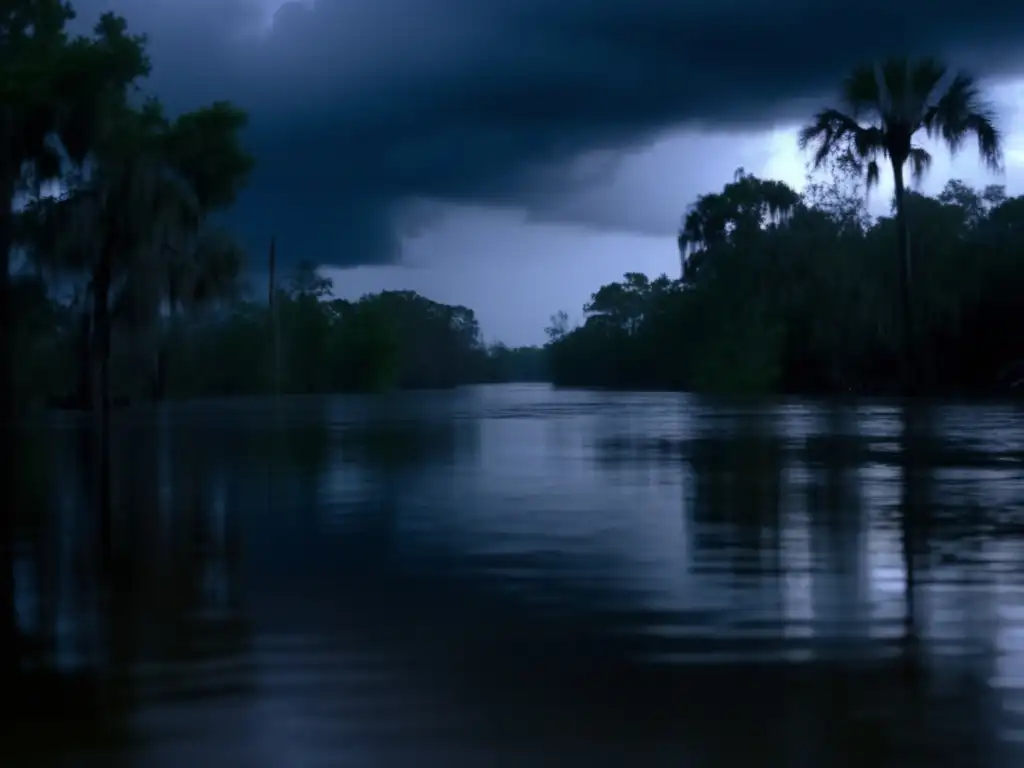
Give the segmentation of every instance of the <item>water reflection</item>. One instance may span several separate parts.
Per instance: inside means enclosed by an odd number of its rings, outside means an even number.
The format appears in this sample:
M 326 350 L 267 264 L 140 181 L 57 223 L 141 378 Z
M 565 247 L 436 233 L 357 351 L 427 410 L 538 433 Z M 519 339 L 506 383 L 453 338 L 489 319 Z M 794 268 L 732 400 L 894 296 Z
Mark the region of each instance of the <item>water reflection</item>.
M 672 395 L 562 392 L 531 386 L 359 398 L 193 404 L 120 414 L 113 433 L 109 568 L 101 568 L 88 426 L 69 417 L 37 423 L 28 447 L 16 552 L 17 603 L 24 644 L 18 747 L 51 765 L 164 766 L 192 760 L 221 765 L 523 765 L 728 764 L 754 755 L 764 765 L 1005 765 L 1018 754 L 1024 711 L 1024 614 L 1020 610 L 1023 429 L 1018 411 L 996 407 L 727 402 Z

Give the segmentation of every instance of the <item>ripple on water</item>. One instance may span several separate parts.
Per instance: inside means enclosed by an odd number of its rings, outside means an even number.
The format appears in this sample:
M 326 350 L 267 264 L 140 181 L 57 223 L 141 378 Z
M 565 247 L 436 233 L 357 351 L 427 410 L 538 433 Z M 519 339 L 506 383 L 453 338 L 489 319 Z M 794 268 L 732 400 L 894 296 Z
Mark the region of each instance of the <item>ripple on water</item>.
M 51 449 L 49 473 L 62 490 L 26 530 L 18 567 L 18 603 L 25 630 L 35 637 L 34 664 L 60 668 L 32 721 L 53 723 L 58 691 L 71 691 L 65 658 L 77 658 L 75 691 L 93 691 L 64 713 L 94 711 L 97 724 L 64 731 L 48 725 L 48 746 L 66 745 L 64 765 L 170 766 L 190 762 L 223 766 L 725 764 L 757 754 L 763 765 L 1005 765 L 1024 754 L 1024 626 L 1022 556 L 1024 426 L 1011 408 L 957 405 L 914 416 L 911 445 L 899 409 L 882 403 L 851 407 L 806 402 L 728 403 L 677 395 L 568 392 L 526 385 L 368 398 L 311 399 L 278 405 L 272 419 L 261 402 L 175 406 L 159 418 L 140 410 L 115 428 L 115 577 L 106 585 L 70 574 L 90 573 L 88 495 L 69 422 L 38 435 Z

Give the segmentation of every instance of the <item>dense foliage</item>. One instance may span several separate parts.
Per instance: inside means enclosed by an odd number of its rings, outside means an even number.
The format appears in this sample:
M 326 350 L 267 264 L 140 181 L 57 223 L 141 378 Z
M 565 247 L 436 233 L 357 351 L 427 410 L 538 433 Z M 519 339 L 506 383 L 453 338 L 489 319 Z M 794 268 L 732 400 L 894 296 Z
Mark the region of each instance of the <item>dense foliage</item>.
M 207 316 L 195 316 L 187 326 L 179 328 L 168 366 L 168 393 L 173 396 L 232 395 L 277 392 L 295 394 L 380 391 L 395 388 L 444 388 L 476 382 L 539 379 L 539 374 L 530 368 L 530 350 L 508 350 L 500 345 L 488 348 L 483 343 L 477 319 L 471 309 L 434 302 L 411 291 L 388 291 L 367 295 L 355 302 L 331 297 L 331 282 L 308 267 L 301 267 L 287 286 L 277 292 L 273 314 L 265 302 L 236 301 Z M 543 353 L 537 348 L 533 355 L 538 361 Z
M 896 230 L 900 285 L 902 355 L 901 385 L 905 394 L 914 395 L 925 383 L 923 366 L 926 361 L 918 360 L 913 300 L 916 252 L 911 244 L 908 172 L 915 182 L 921 179 L 932 163 L 931 153 L 914 142 L 923 133 L 944 144 L 951 153 L 956 153 L 969 138 L 975 141 L 981 161 L 995 171 L 1002 167 L 1002 135 L 995 122 L 995 114 L 974 77 L 966 71 L 951 71 L 947 65 L 933 58 L 892 57 L 882 61 L 863 63 L 846 77 L 839 90 L 839 106 L 821 109 L 800 132 L 799 143 L 802 149 L 814 148 L 812 164 L 818 169 L 830 162 L 841 162 L 846 168 L 862 174 L 869 189 L 879 182 L 882 166 L 887 160 L 894 182 L 893 209 Z
M 5 415 L 14 404 L 52 400 L 96 411 L 103 431 L 112 399 L 254 393 L 373 390 L 394 386 L 448 386 L 469 381 L 539 377 L 540 351 L 484 349 L 473 312 L 460 307 L 446 307 L 408 293 L 385 293 L 353 303 L 329 299 L 329 288 L 309 269 L 278 294 L 273 307 L 238 299 L 243 256 L 229 234 L 212 227 L 213 214 L 233 203 L 255 163 L 240 142 L 247 115 L 224 100 L 172 117 L 143 89 L 150 69 L 146 37 L 130 34 L 124 18 L 106 13 L 88 35 L 73 36 L 65 30 L 75 10 L 64 0 L 13 0 L 0 16 L 0 65 L 4 67 L 2 141 L 8 151 L 0 154 L 0 186 L 7 198 L 0 221 L 0 382 Z
M 272 313 L 267 302 L 232 297 L 169 318 L 159 327 L 115 321 L 112 367 L 113 396 L 118 400 L 267 394 L 278 392 L 289 394 L 379 391 L 394 388 L 443 388 L 465 383 L 545 380 L 544 351 L 539 347 L 508 348 L 500 344 L 485 346 L 473 310 L 436 303 L 411 291 L 388 291 L 349 301 L 332 297 L 332 283 L 307 265 L 299 269 L 276 294 Z M 74 355 L 81 339 L 81 320 L 71 304 L 57 302 L 48 296 L 45 282 L 29 274 L 14 281 L 18 320 L 14 335 L 18 364 L 16 382 L 21 401 L 75 402 L 79 359 Z
M 890 215 L 871 219 L 854 170 L 837 163 L 828 181 L 811 184 L 803 196 L 779 182 L 762 180 L 741 171 L 721 192 L 702 196 L 690 209 L 680 240 L 684 268 L 681 280 L 627 274 L 622 282 L 603 286 L 585 308 L 586 322 L 571 331 L 556 322 L 549 331 L 551 375 L 559 384 L 731 391 L 840 392 L 881 393 L 898 391 L 902 358 L 900 262 L 895 258 L 896 222 Z M 907 191 L 906 205 L 915 258 L 912 310 L 918 376 L 927 392 L 945 394 L 1006 392 L 1024 376 L 1024 320 L 1021 315 L 1024 278 L 1024 197 L 1008 197 L 1001 186 L 976 190 L 952 180 L 936 198 Z

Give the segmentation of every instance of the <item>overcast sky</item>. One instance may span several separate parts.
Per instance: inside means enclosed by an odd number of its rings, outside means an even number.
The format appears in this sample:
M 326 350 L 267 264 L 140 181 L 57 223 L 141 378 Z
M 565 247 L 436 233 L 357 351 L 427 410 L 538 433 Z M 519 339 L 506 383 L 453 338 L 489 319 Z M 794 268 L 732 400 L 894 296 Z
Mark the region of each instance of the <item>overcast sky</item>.
M 517 344 L 541 341 L 548 317 L 560 308 L 579 320 L 582 305 L 598 287 L 627 271 L 678 274 L 675 231 L 686 205 L 699 194 L 721 188 L 737 167 L 801 186 L 805 160 L 796 149 L 794 125 L 813 112 L 852 64 L 890 52 L 935 54 L 988 78 L 1007 138 L 1007 174 L 995 179 L 981 170 L 969 150 L 951 162 L 939 151 L 925 188 L 937 189 L 952 175 L 980 184 L 1002 181 L 1012 193 L 1024 193 L 1024 114 L 1014 113 L 1024 94 L 1017 30 L 1024 29 L 1024 4 L 986 0 L 965 4 L 939 0 L 862 0 L 855 4 L 786 0 L 380 0 L 320 0 L 282 5 L 278 0 L 77 0 L 81 23 L 92 24 L 102 10 L 116 10 L 150 38 L 155 70 L 149 86 L 175 110 L 226 97 L 251 113 L 246 142 L 257 157 L 258 169 L 230 219 L 258 269 L 271 235 L 278 236 L 278 259 L 293 264 L 308 260 L 325 265 L 341 297 L 394 288 L 412 288 L 433 299 L 473 307 L 488 339 Z M 885 203 L 885 185 L 874 198 Z

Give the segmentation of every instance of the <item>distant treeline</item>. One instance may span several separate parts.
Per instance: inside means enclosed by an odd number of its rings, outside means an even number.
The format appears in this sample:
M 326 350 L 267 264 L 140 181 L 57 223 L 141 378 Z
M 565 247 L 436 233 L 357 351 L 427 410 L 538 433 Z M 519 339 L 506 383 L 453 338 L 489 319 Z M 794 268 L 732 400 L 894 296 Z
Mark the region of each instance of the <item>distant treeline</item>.
M 115 311 L 111 388 L 115 400 L 143 400 L 187 397 L 380 391 L 395 388 L 443 388 L 472 383 L 545 380 L 544 350 L 538 347 L 512 349 L 500 344 L 485 345 L 473 310 L 437 303 L 410 291 L 386 291 L 351 301 L 331 297 L 331 281 L 302 266 L 276 294 L 272 313 L 267 300 L 226 299 L 206 307 L 165 319 L 164 324 L 137 327 Z M 63 304 L 47 296 L 45 282 L 34 276 L 22 276 L 14 282 L 20 322 L 16 334 L 17 384 L 22 399 L 88 405 L 82 370 L 88 370 L 88 337 L 72 304 Z
M 277 292 L 273 316 L 266 300 L 222 298 L 164 318 L 163 323 L 134 324 L 130 302 L 115 302 L 111 387 L 114 398 L 131 400 L 280 393 L 372 392 L 396 388 L 441 388 L 483 382 L 550 381 L 557 385 L 732 392 L 847 393 L 880 394 L 899 392 L 902 360 L 894 222 L 888 215 L 873 220 L 866 212 L 864 194 L 846 179 L 810 186 L 803 196 L 781 183 L 741 173 L 719 193 L 702 196 L 691 208 L 682 239 L 683 277 L 650 279 L 636 272 L 598 290 L 584 308 L 585 322 L 571 329 L 563 312 L 553 318 L 547 346 L 515 348 L 485 344 L 473 310 L 434 302 L 411 291 L 384 291 L 353 302 L 331 297 L 332 284 L 309 266 L 297 269 Z M 952 180 L 936 198 L 910 193 L 907 201 L 918 259 L 913 297 L 918 374 L 926 395 L 995 394 L 1024 391 L 1024 197 L 1008 197 L 998 185 L 979 191 Z M 47 295 L 46 282 L 33 273 L 14 280 L 16 382 L 20 400 L 88 403 L 89 334 L 75 303 L 60 303 Z
M 603 286 L 586 306 L 584 324 L 569 330 L 561 313 L 549 328 L 548 362 L 552 380 L 559 385 L 721 391 L 815 393 L 892 393 L 900 390 L 904 353 L 894 217 L 870 218 L 857 178 L 840 174 L 827 183 L 812 184 L 802 196 L 781 182 L 762 180 L 741 171 L 721 192 L 700 197 L 689 211 L 679 240 L 684 266 L 681 280 L 627 273 L 623 281 Z M 906 202 L 915 261 L 911 298 L 915 375 L 924 394 L 993 394 L 1024 390 L 1024 197 L 1008 197 L 1000 185 L 978 190 L 951 180 L 936 198 L 907 191 Z

